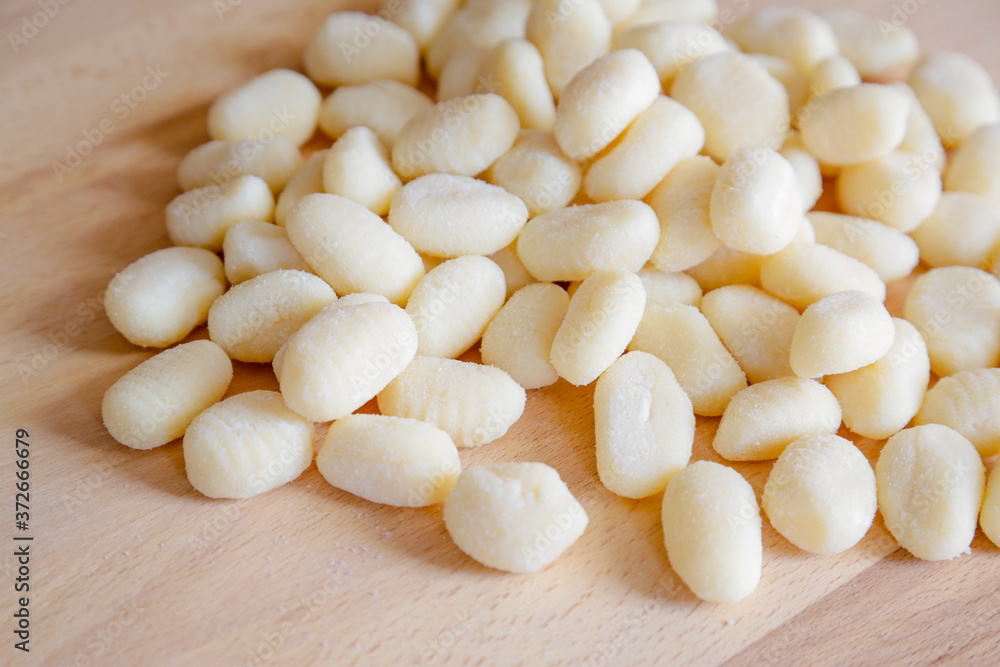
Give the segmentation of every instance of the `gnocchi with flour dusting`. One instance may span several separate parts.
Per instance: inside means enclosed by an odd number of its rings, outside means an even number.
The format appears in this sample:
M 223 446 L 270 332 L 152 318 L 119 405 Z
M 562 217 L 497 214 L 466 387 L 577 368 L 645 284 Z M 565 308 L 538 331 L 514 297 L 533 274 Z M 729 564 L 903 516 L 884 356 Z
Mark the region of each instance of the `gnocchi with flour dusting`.
M 951 559 L 969 551 L 978 520 L 988 538 L 1000 541 L 1000 478 L 982 463 L 1000 450 L 1000 177 L 1000 93 L 985 69 L 959 52 L 919 53 L 916 35 L 905 26 L 881 35 L 878 21 L 851 10 L 753 9 L 724 19 L 715 0 L 387 0 L 379 15 L 338 11 L 319 22 L 303 56 L 304 72 L 272 69 L 222 95 L 207 111 L 209 141 L 190 150 L 176 169 L 180 193 L 166 205 L 167 247 L 137 259 L 114 277 L 103 296 L 108 320 L 134 346 L 164 348 L 109 386 L 100 411 L 110 436 L 132 449 L 154 449 L 179 438 L 190 486 L 208 498 L 248 498 L 295 481 L 313 465 L 331 487 L 400 511 L 442 504 L 443 529 L 462 553 L 496 570 L 529 574 L 561 558 L 598 557 L 602 536 L 585 535 L 592 512 L 661 494 L 662 556 L 696 597 L 721 604 L 742 601 L 782 567 L 774 530 L 796 549 L 838 555 L 880 530 L 921 560 Z M 252 389 L 226 397 L 233 377 L 270 362 Z M 598 519 L 601 530 L 642 531 Z

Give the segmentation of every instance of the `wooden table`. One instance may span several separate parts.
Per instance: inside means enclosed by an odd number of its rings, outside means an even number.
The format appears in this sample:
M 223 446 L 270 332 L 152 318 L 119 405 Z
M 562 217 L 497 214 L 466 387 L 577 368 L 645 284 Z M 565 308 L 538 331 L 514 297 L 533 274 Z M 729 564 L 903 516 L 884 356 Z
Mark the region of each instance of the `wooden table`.
M 206 140 L 206 107 L 216 95 L 272 67 L 298 67 L 301 52 L 320 18 L 333 9 L 375 4 L 305 0 L 294 10 L 276 0 L 81 1 L 62 6 L 50 0 L 47 18 L 34 0 L 7 0 L 0 9 L 0 95 L 3 117 L 0 181 L 3 377 L 2 524 L 0 554 L 1 663 L 88 665 L 530 664 L 804 664 L 915 663 L 998 664 L 1000 619 L 1000 552 L 979 533 L 969 556 L 943 563 L 921 563 L 896 546 L 879 519 L 860 545 L 836 557 L 813 556 L 793 548 L 765 523 L 763 579 L 755 595 L 737 605 L 700 604 L 670 571 L 662 544 L 659 495 L 639 502 L 613 496 L 596 480 L 590 389 L 561 384 L 529 394 L 529 408 L 508 436 L 477 451 L 462 451 L 464 466 L 504 460 L 539 460 L 557 468 L 591 516 L 586 535 L 550 568 L 532 575 L 510 575 L 484 568 L 461 553 L 445 534 L 440 507 L 405 510 L 371 504 L 328 486 L 313 467 L 293 483 L 250 501 L 211 501 L 190 489 L 178 443 L 148 452 L 131 451 L 109 438 L 99 419 L 102 393 L 116 378 L 152 353 L 132 347 L 112 329 L 101 311 L 101 294 L 111 276 L 132 260 L 167 245 L 163 207 L 177 192 L 174 170 L 186 151 Z M 1000 79 L 1000 4 L 992 0 L 798 0 L 805 6 L 852 5 L 891 21 L 895 10 L 930 48 L 964 49 Z M 31 535 L 30 655 L 13 650 L 14 534 Z M 31 452 L 30 531 L 14 530 L 14 441 L 17 428 L 28 430 Z M 231 393 L 277 387 L 269 368 L 238 364 Z M 709 445 L 715 422 L 701 421 L 694 458 L 716 459 Z M 771 464 L 737 464 L 759 493 Z M 23 40 L 10 41 L 33 17 L 42 27 Z M 905 285 L 893 287 L 890 303 L 897 311 Z M 857 441 L 868 456 L 875 457 L 880 443 Z

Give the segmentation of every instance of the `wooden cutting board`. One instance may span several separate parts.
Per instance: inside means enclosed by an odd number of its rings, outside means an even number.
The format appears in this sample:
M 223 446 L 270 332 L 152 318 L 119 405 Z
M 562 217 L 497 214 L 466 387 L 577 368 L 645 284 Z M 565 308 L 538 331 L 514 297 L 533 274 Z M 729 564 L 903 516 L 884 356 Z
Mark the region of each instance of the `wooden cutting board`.
M 560 384 L 530 393 L 526 414 L 507 436 L 479 450 L 461 452 L 464 466 L 511 460 L 539 460 L 556 468 L 588 511 L 591 524 L 583 537 L 556 563 L 535 575 L 510 575 L 485 568 L 463 555 L 445 534 L 440 507 L 405 510 L 371 504 L 328 486 L 313 467 L 292 484 L 248 501 L 213 501 L 193 491 L 186 480 L 179 443 L 140 453 L 117 444 L 104 432 L 100 417 L 101 394 L 121 374 L 152 354 L 129 345 L 108 323 L 101 310 L 101 292 L 117 269 L 166 244 L 163 207 L 177 192 L 174 170 L 186 151 L 206 140 L 206 108 L 214 97 L 270 67 L 298 67 L 301 52 L 319 20 L 332 9 L 375 5 L 342 1 L 221 0 L 46 2 L 7 0 L 0 9 L 0 98 L 3 126 L 0 168 L 0 266 L 2 290 L 3 449 L 0 496 L 8 503 L 0 522 L 0 607 L 3 618 L 0 663 L 69 665 L 550 664 L 802 664 L 919 663 L 998 664 L 1000 617 L 1000 551 L 979 533 L 968 556 L 944 563 L 921 563 L 896 546 L 879 517 L 865 539 L 847 553 L 827 558 L 796 550 L 765 523 L 763 578 L 754 596 L 734 606 L 699 603 L 670 571 L 662 544 L 659 495 L 639 502 L 613 496 L 596 480 L 591 389 Z M 961 48 L 1000 78 L 1000 4 L 990 0 L 842 0 L 798 0 L 807 7 L 853 6 L 915 29 L 925 48 Z M 30 654 L 15 651 L 12 617 L 17 599 L 13 534 L 30 535 Z M 19 427 L 29 432 L 31 484 L 29 531 L 14 530 L 14 439 Z M 269 368 L 239 364 L 230 393 L 277 386 Z M 716 421 L 700 419 L 694 459 L 717 459 L 709 446 Z M 760 494 L 770 463 L 736 464 Z M 897 315 L 906 284 L 892 287 L 889 304 Z M 768 6 L 764 0 L 730 0 L 722 7 Z M 857 440 L 863 451 L 874 459 L 881 443 Z

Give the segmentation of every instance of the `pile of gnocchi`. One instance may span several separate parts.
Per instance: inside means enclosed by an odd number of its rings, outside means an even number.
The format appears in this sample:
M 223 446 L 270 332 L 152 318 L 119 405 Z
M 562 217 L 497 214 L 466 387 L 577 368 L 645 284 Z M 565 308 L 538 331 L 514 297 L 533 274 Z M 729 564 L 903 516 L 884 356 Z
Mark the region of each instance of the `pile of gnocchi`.
M 584 533 L 589 518 L 555 469 L 520 460 L 462 469 L 458 448 L 484 446 L 508 432 L 525 410 L 528 393 L 559 381 L 594 386 L 595 457 L 601 484 L 623 498 L 662 495 L 663 538 L 671 567 L 700 599 L 719 602 L 741 601 L 759 586 L 762 558 L 762 510 L 777 532 L 803 551 L 835 555 L 859 542 L 879 509 L 892 536 L 918 559 L 951 559 L 968 552 L 977 526 L 1000 545 L 1000 472 L 987 479 L 984 462 L 1000 449 L 1000 95 L 986 70 L 962 53 L 920 53 L 913 32 L 851 11 L 768 7 L 738 17 L 707 0 L 387 0 L 377 15 L 342 11 L 325 18 L 304 52 L 304 72 L 270 70 L 216 100 L 208 112 L 209 142 L 190 151 L 177 169 L 181 193 L 165 209 L 171 246 L 142 257 L 116 275 L 104 295 L 108 319 L 132 344 L 164 350 L 127 372 L 104 395 L 103 418 L 110 435 L 129 448 L 152 449 L 182 437 L 186 474 L 193 487 L 210 498 L 248 498 L 292 481 L 313 464 L 331 485 L 376 503 L 412 508 L 442 503 L 446 529 L 460 550 L 487 566 L 511 572 L 534 572 L 555 560 Z M 775 461 L 760 499 L 736 469 L 707 460 L 690 463 L 697 416 L 718 418 L 712 446 L 725 461 Z M 233 361 L 272 365 L 280 391 L 251 391 L 224 398 L 233 376 Z M 900 319 L 886 310 L 886 285 L 917 272 Z M 854 443 L 836 434 L 842 425 L 856 436 L 885 442 L 874 469 Z M 836 211 L 814 210 L 826 184 L 835 190 Z M 334 141 L 327 149 L 304 148 L 318 130 Z M 482 364 L 457 359 L 479 343 Z M 209 338 L 182 342 L 205 322 Z M 316 453 L 316 423 L 330 424 Z M 355 414 L 375 398 L 380 414 Z

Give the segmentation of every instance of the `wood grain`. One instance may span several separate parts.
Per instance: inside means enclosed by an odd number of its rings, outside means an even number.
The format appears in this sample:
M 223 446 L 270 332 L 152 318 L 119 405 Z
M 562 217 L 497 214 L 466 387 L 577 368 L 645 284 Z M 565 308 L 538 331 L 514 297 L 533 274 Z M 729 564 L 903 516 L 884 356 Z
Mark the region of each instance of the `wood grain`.
M 613 496 L 596 481 L 590 389 L 560 384 L 530 393 L 527 413 L 505 438 L 479 450 L 461 452 L 464 466 L 504 460 L 538 460 L 556 467 L 592 517 L 587 533 L 558 562 L 540 573 L 520 577 L 489 570 L 461 554 L 445 534 L 440 508 L 404 510 L 374 505 L 329 487 L 313 468 L 292 484 L 248 501 L 211 501 L 189 488 L 178 443 L 149 452 L 133 452 L 112 441 L 100 423 L 100 396 L 126 370 L 152 354 L 126 344 L 102 315 L 99 297 L 113 273 L 144 254 L 167 245 L 162 208 L 177 193 L 174 170 L 187 150 L 206 140 L 205 111 L 214 96 L 271 67 L 298 67 L 301 51 L 319 19 L 334 8 L 371 8 L 375 3 L 305 0 L 292 7 L 276 0 L 182 0 L 166 3 L 95 0 L 64 5 L 15 53 L 9 42 L 0 49 L 0 94 L 4 123 L 0 176 L 4 439 L 25 427 L 32 443 L 32 652 L 14 652 L 10 633 L 13 604 L 12 507 L 0 528 L 0 605 L 4 619 L 0 663 L 71 665 L 719 664 L 996 664 L 1000 656 L 1000 551 L 978 533 L 970 556 L 946 563 L 921 563 L 897 547 L 879 519 L 862 543 L 839 557 L 812 556 L 793 548 L 766 524 L 763 580 L 757 592 L 739 605 L 702 604 L 683 587 L 667 565 L 659 522 L 659 496 L 637 502 Z M 908 0 L 799 0 L 805 7 L 854 6 L 890 21 L 897 6 L 925 47 L 963 49 L 1000 77 L 1000 4 L 990 0 L 938 1 Z M 59 176 L 52 166 L 107 118 L 113 126 L 77 167 Z M 17 33 L 40 6 L 30 0 L 11 0 L 0 6 L 0 34 Z M 230 393 L 277 386 L 269 369 L 239 363 Z M 122 118 L 113 105 L 147 77 L 150 67 L 161 77 Z M 699 420 L 695 459 L 716 459 L 709 445 L 716 421 Z M 760 494 L 770 463 L 736 464 Z M 3 498 L 13 497 L 13 446 L 3 447 Z M 721 6 L 757 8 L 773 2 L 734 0 Z M 889 304 L 897 311 L 907 285 L 893 287 Z M 870 458 L 882 443 L 856 440 Z

